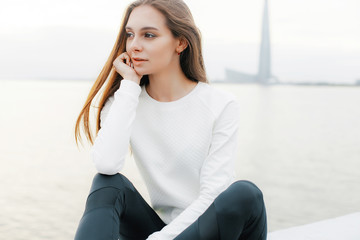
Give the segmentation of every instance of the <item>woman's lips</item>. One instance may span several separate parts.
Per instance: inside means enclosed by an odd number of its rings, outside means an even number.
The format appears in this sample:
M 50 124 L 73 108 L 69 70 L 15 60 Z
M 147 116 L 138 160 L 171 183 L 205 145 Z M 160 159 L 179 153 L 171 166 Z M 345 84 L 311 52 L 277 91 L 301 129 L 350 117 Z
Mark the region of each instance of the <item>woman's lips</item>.
M 133 62 L 135 63 L 139 63 L 147 61 L 146 59 L 138 58 L 132 58 Z

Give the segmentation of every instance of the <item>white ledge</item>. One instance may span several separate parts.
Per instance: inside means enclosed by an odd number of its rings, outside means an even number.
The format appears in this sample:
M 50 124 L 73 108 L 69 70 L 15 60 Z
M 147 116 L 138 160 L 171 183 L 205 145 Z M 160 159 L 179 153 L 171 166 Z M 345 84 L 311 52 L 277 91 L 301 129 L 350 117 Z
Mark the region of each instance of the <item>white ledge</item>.
M 268 240 L 360 240 L 360 211 L 355 213 L 331 219 L 329 219 L 301 226 L 292 227 L 287 229 L 272 232 L 268 234 Z

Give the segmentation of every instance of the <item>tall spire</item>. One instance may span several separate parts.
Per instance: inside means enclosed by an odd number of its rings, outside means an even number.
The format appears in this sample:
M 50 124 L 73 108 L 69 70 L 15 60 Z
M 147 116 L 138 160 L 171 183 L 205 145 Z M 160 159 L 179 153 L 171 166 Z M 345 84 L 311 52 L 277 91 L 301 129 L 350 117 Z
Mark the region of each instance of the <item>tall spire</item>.
M 270 42 L 269 23 L 268 4 L 268 0 L 265 0 L 264 4 L 264 8 L 262 25 L 261 44 L 260 49 L 259 66 L 258 70 L 257 79 L 260 83 L 268 83 L 271 77 L 271 63 Z

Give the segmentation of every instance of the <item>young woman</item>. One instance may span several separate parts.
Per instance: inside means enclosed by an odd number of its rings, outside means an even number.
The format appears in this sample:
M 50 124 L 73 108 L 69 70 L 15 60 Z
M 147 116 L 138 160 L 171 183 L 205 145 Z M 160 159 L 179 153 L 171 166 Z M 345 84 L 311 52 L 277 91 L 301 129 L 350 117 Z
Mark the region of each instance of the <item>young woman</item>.
M 107 62 L 94 85 L 78 118 L 75 131 L 76 140 L 80 139 L 80 122 L 82 122 L 88 140 L 92 143 L 91 156 L 98 173 L 95 177 L 86 204 L 86 208 L 76 233 L 75 240 L 152 239 L 166 240 L 175 239 L 202 239 L 206 240 L 217 239 L 229 240 L 242 239 L 266 239 L 267 230 L 266 213 L 261 191 L 253 183 L 246 181 L 234 181 L 234 163 L 236 156 L 239 109 L 235 96 L 212 87 L 207 83 L 201 48 L 201 37 L 188 8 L 182 0 L 138 0 L 129 6 L 125 14 L 121 28 L 114 47 Z M 126 177 L 120 173 L 128 151 L 129 144 L 140 172 L 146 184 L 150 197 L 152 206 L 149 206 Z M 97 135 L 94 141 L 89 124 L 89 112 L 91 103 L 104 85 L 97 119 Z

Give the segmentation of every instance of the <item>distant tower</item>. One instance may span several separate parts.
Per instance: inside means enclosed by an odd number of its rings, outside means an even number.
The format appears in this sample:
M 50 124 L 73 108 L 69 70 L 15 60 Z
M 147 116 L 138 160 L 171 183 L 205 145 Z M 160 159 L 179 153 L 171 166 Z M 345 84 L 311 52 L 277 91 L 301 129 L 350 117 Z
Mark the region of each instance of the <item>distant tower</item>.
M 270 36 L 269 23 L 268 4 L 268 0 L 265 0 L 264 4 L 264 8 L 262 26 L 261 40 L 259 60 L 258 66 L 258 70 L 257 74 L 249 74 L 225 68 L 226 77 L 226 81 L 230 82 L 241 83 L 253 83 L 258 82 L 256 83 L 264 84 L 277 83 L 278 79 L 272 75 L 271 70 Z
M 271 69 L 271 63 L 270 42 L 269 23 L 268 4 L 268 0 L 265 0 L 264 4 L 264 8 L 262 26 L 261 42 L 260 51 L 259 64 L 257 77 L 257 81 L 265 84 L 269 82 L 270 78 L 272 78 Z

